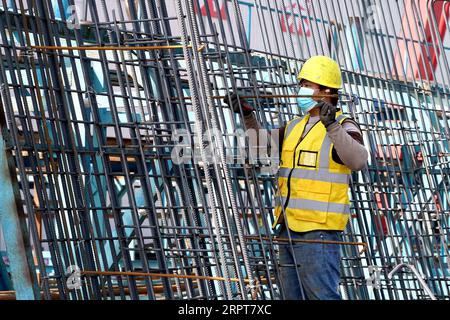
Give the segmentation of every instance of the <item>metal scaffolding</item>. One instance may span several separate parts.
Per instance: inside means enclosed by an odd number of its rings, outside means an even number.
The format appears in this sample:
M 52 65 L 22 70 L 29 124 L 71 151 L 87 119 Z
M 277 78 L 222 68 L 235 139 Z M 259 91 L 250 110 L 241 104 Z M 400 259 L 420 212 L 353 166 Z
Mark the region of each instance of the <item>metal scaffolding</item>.
M 253 159 L 243 132 L 242 114 L 234 114 L 222 99 L 234 90 L 247 97 L 264 129 L 275 129 L 299 114 L 296 76 L 304 61 L 312 55 L 325 54 L 339 61 L 343 71 L 344 87 L 339 96 L 341 108 L 360 124 L 370 156 L 366 169 L 351 175 L 351 220 L 341 243 L 318 243 L 341 246 L 341 294 L 344 299 L 449 299 L 449 187 L 450 1 L 430 0 L 184 0 L 113 0 L 0 0 L 0 141 L 1 220 L 0 250 L 7 251 L 10 263 L 0 262 L 1 287 L 0 298 L 79 299 L 282 299 L 277 251 L 281 245 L 294 245 L 293 239 L 280 239 L 272 230 L 276 187 L 276 157 Z M 4 276 L 11 271 L 12 283 Z

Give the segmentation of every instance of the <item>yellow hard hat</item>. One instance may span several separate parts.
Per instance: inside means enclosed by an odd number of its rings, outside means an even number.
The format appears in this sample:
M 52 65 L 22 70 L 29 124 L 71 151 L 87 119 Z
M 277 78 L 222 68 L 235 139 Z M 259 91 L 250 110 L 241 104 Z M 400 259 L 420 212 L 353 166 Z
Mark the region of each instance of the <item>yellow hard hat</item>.
M 334 60 L 328 57 L 324 56 L 313 56 L 306 61 L 303 65 L 297 77 L 298 81 L 303 79 L 331 88 L 340 89 L 342 85 L 341 71 L 338 63 Z

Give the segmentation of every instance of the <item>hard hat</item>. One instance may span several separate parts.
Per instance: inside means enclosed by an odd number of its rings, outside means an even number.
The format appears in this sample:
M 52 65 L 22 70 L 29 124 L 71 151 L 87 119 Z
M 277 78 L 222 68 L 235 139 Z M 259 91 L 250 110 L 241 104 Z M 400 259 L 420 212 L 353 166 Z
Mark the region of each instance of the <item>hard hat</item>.
M 342 85 L 341 71 L 338 63 L 334 60 L 328 57 L 324 56 L 313 56 L 306 61 L 303 65 L 297 77 L 298 81 L 303 79 L 331 88 L 340 89 Z

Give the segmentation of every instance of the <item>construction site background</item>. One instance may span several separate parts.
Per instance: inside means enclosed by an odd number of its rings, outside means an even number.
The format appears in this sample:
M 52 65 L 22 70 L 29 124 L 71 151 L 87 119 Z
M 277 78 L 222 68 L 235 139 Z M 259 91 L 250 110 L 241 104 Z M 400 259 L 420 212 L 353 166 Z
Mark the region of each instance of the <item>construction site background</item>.
M 245 147 L 237 133 L 244 129 L 241 115 L 234 114 L 221 100 L 231 91 L 240 91 L 254 107 L 258 119 L 266 129 L 277 128 L 300 114 L 295 96 L 299 89 L 296 76 L 304 61 L 312 55 L 326 55 L 338 61 L 342 69 L 344 85 L 338 105 L 361 125 L 365 144 L 371 155 L 366 168 L 351 177 L 351 220 L 343 237 L 340 290 L 343 299 L 449 299 L 449 165 L 450 1 L 433 0 L 247 0 L 126 1 L 4 0 L 0 2 L 0 220 L 0 299 L 282 299 L 277 254 L 280 245 L 292 245 L 290 239 L 275 238 L 271 229 L 276 189 L 276 170 L 268 170 L 276 159 L 270 157 L 250 163 L 237 161 Z

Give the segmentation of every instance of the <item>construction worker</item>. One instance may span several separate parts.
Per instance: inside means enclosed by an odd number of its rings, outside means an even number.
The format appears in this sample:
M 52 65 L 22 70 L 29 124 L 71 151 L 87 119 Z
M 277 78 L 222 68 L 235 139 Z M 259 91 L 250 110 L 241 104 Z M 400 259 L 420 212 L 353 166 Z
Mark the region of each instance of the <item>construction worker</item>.
M 314 56 L 306 61 L 298 75 L 300 86 L 299 96 L 307 95 L 298 99 L 299 108 L 303 111 L 304 116 L 294 118 L 279 130 L 279 141 L 281 154 L 278 183 L 279 191 L 276 202 L 274 227 L 281 238 L 289 238 L 301 240 L 320 240 L 320 243 L 295 242 L 291 245 L 281 245 L 279 254 L 282 290 L 286 299 L 302 299 L 339 300 L 340 260 L 340 245 L 323 243 L 323 241 L 339 241 L 349 219 L 349 201 L 348 190 L 351 171 L 361 170 L 367 162 L 368 152 L 364 146 L 361 129 L 355 121 L 342 113 L 337 106 L 337 94 L 342 85 L 341 71 L 337 62 L 325 56 Z M 243 111 L 246 128 L 261 129 L 250 104 L 233 92 L 224 101 L 236 112 Z M 315 97 L 318 95 L 335 95 L 324 97 Z

